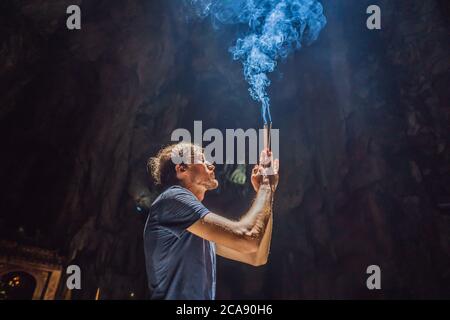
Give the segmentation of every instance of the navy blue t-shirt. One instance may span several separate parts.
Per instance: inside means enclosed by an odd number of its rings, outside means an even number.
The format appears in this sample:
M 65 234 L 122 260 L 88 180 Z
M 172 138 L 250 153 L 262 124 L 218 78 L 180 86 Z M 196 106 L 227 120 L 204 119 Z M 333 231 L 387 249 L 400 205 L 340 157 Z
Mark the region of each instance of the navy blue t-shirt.
M 203 239 L 185 230 L 197 221 L 210 212 L 189 190 L 179 186 L 172 186 L 166 190 L 155 200 L 151 206 L 144 232 L 144 244 L 148 282 L 151 293 L 151 299 L 164 299 L 211 300 L 215 299 L 216 256 L 214 243 Z

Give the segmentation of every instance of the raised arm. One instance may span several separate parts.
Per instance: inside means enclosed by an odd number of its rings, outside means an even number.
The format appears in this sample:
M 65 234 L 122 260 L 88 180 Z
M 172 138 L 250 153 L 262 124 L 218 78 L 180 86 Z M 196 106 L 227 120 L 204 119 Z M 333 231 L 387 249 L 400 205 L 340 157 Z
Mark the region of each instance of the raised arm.
M 270 250 L 270 246 L 272 234 L 273 219 L 273 215 L 270 215 L 266 228 L 257 251 L 250 253 L 245 253 L 235 250 L 229 248 L 222 245 L 217 245 L 216 253 L 221 256 L 229 259 L 241 262 L 255 266 L 261 266 L 267 263 Z
M 257 253 L 264 235 L 271 214 L 272 192 L 271 187 L 267 180 L 267 183 L 263 183 L 258 191 L 254 202 L 251 207 L 239 221 L 234 221 L 213 213 L 208 214 L 187 229 L 194 234 L 207 240 L 215 242 L 218 246 L 222 246 L 238 252 L 246 254 Z

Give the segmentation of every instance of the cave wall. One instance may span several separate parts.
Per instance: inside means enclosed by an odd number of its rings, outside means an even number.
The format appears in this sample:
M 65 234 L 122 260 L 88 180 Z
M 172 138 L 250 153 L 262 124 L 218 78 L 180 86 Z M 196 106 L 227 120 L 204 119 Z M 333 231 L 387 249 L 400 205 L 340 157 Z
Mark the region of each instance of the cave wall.
M 450 161 L 448 5 L 443 1 L 381 0 L 383 30 L 371 32 L 365 28 L 365 10 L 371 1 L 323 1 L 329 23 L 316 43 L 282 62 L 270 88 L 274 125 L 280 129 L 282 174 L 275 205 L 275 222 L 270 263 L 259 269 L 219 259 L 217 298 L 425 298 L 450 296 L 450 214 L 437 206 L 450 200 Z M 145 215 L 136 213 L 136 204 L 149 201 L 158 193 L 146 177 L 145 160 L 167 142 L 174 128 L 192 128 L 193 120 L 203 120 L 204 128 L 247 128 L 259 126 L 259 109 L 249 96 L 239 63 L 233 62 L 226 49 L 233 41 L 233 33 L 226 29 L 213 30 L 208 21 L 186 21 L 183 8 L 174 1 L 46 1 L 3 1 L 0 7 L 3 30 L 0 58 L 0 142 L 5 153 L 0 159 L 2 235 L 60 250 L 69 262 L 82 266 L 83 290 L 72 293 L 74 299 L 92 299 L 100 287 L 100 298 L 147 298 L 142 239 Z M 210 209 L 234 217 L 248 206 L 252 196 L 248 186 L 233 186 L 225 181 L 226 168 L 217 167 L 222 186 L 205 200 Z M 65 28 L 65 8 L 72 3 L 82 7 L 82 31 L 70 31 Z M 382 291 L 372 292 L 365 287 L 366 268 L 373 263 L 382 268 Z M 18 236 L 15 230 L 20 227 L 25 230 Z

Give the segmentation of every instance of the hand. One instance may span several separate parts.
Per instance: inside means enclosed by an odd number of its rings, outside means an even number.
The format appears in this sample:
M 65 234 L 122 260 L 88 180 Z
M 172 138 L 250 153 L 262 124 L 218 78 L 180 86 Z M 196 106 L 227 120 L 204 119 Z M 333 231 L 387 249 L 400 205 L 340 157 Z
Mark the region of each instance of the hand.
M 254 189 L 257 193 L 262 183 L 263 184 L 270 185 L 272 191 L 275 191 L 278 185 L 279 179 L 279 160 L 277 159 L 273 160 L 273 153 L 267 150 L 261 152 L 260 160 L 260 164 L 255 165 L 252 171 L 251 178 L 251 182 Z
M 262 181 L 262 176 L 260 173 L 261 169 L 259 165 L 257 163 L 252 170 L 251 179 L 251 183 L 256 193 L 259 189 Z

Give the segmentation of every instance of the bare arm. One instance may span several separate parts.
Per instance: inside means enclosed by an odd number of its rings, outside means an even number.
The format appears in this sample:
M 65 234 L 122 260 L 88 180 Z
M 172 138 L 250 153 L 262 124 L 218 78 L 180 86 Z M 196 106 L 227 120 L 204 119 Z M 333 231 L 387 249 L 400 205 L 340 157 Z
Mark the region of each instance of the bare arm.
M 271 215 L 267 224 L 266 229 L 258 249 L 255 253 L 243 253 L 226 247 L 221 245 L 217 245 L 216 253 L 221 256 L 228 259 L 237 261 L 245 263 L 254 266 L 261 266 L 266 264 L 268 260 L 269 253 L 272 233 L 273 220 L 273 216 Z
M 269 254 L 272 234 L 273 218 L 272 207 L 273 197 L 271 202 L 269 219 L 260 243 L 256 252 L 252 253 L 244 253 L 221 245 L 217 245 L 216 253 L 225 258 L 249 264 L 255 266 L 260 266 L 267 263 Z M 252 175 L 252 184 L 255 190 L 259 190 L 261 179 L 259 166 L 255 166 Z M 274 190 L 276 189 L 278 182 L 278 176 L 279 164 L 278 160 L 274 160 L 274 170 L 275 176 L 270 177 L 271 183 L 270 183 Z
M 259 189 L 257 193 L 256 198 L 251 207 L 239 221 L 234 221 L 213 213 L 207 214 L 204 218 L 199 220 L 186 230 L 196 235 L 207 240 L 215 242 L 219 248 L 222 246 L 240 253 L 249 254 L 256 254 L 258 251 L 262 242 L 271 212 L 272 192 L 271 188 L 269 184 L 263 184 Z
M 256 198 L 250 210 L 238 221 L 233 221 L 212 213 L 207 215 L 187 230 L 205 239 L 215 242 L 217 248 L 216 253 L 221 256 L 230 259 L 257 266 L 263 265 L 267 262 L 270 249 L 273 222 L 272 211 L 273 195 L 278 183 L 278 178 L 279 160 L 274 160 L 271 174 L 274 174 L 269 177 L 263 174 L 265 169 L 257 164 L 253 170 L 252 177 L 252 184 L 257 193 Z M 261 156 L 261 162 L 270 155 L 268 152 L 263 152 Z

